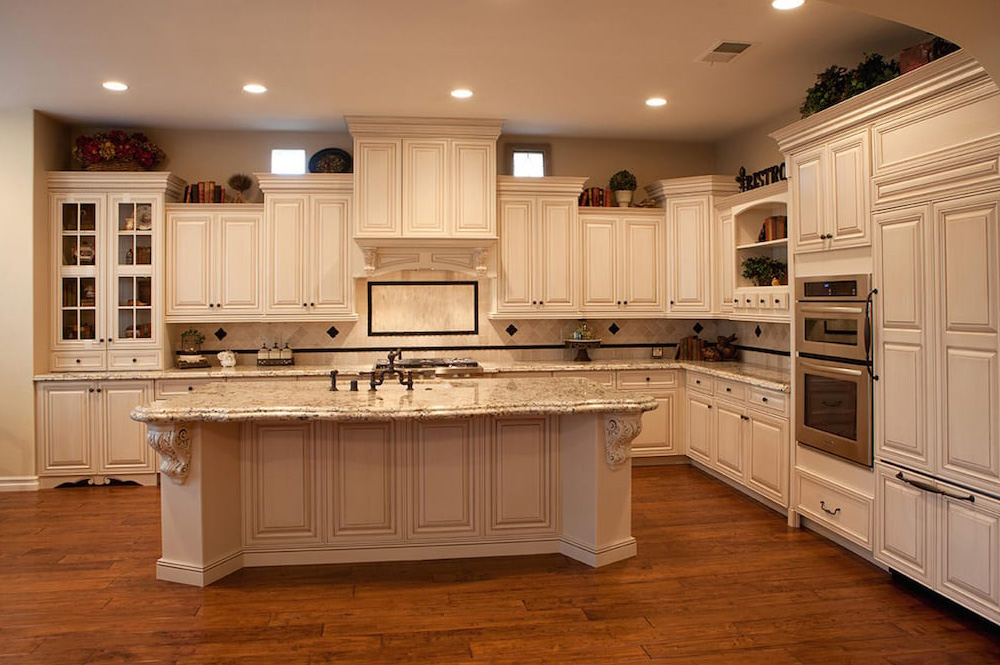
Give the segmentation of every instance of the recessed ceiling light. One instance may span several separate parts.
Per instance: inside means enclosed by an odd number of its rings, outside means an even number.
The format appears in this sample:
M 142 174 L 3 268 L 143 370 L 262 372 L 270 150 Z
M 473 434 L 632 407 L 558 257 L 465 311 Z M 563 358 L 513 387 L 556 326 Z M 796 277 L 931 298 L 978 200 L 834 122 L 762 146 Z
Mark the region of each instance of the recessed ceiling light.
M 788 10 L 798 8 L 804 4 L 804 0 L 772 0 L 772 7 L 779 10 Z
M 645 103 L 647 106 L 654 107 L 659 107 L 667 105 L 667 100 L 663 98 L 657 97 L 646 99 Z
M 468 89 L 461 88 L 451 91 L 451 96 L 461 99 L 471 98 L 473 96 L 473 92 Z
M 128 85 L 122 82 L 116 81 L 107 81 L 102 84 L 102 87 L 110 91 L 124 91 L 128 90 Z
M 263 85 L 255 83 L 248 83 L 242 87 L 245 92 L 255 94 L 261 94 L 267 92 L 268 88 Z

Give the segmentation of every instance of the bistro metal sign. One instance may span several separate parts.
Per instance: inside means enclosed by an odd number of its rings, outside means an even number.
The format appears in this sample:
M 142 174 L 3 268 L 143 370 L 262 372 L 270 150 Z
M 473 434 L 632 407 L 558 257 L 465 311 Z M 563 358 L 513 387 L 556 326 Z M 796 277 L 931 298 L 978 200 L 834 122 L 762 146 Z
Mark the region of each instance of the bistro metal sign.
M 785 172 L 785 164 L 783 163 L 778 165 L 772 166 L 748 175 L 746 172 L 745 167 L 741 167 L 735 179 L 739 184 L 741 193 L 747 191 L 775 183 L 780 181 L 787 180 Z

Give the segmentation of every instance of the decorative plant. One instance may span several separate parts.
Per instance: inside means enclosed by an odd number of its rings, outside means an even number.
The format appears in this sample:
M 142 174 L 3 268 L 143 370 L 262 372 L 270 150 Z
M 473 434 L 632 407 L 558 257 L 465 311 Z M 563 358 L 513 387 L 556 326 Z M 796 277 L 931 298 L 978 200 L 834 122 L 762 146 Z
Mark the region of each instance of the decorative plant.
M 743 270 L 742 275 L 745 279 L 751 280 L 755 286 L 768 286 L 772 284 L 772 280 L 776 278 L 780 280 L 787 274 L 787 264 L 768 256 L 747 257 L 742 263 Z
M 834 64 L 818 75 L 816 83 L 807 90 L 806 98 L 800 109 L 801 116 L 804 118 L 894 78 L 900 74 L 899 62 L 892 60 L 886 60 L 878 53 L 865 53 L 860 63 L 852 71 Z
M 120 130 L 112 130 L 106 134 L 100 133 L 89 136 L 79 136 L 72 151 L 72 156 L 83 164 L 85 168 L 104 166 L 112 166 L 133 163 L 144 169 L 151 169 L 160 163 L 165 156 L 162 150 L 154 144 L 142 133 L 137 132 L 130 135 Z
M 624 191 L 622 190 L 634 191 L 637 187 L 637 182 L 635 176 L 627 170 L 622 170 L 612 175 L 609 181 L 609 188 L 614 191 Z
M 249 190 L 253 185 L 253 177 L 247 174 L 242 173 L 238 173 L 233 175 L 229 178 L 227 183 L 231 189 L 235 190 L 237 194 L 233 201 L 236 203 L 241 203 L 245 202 L 245 192 Z
M 181 333 L 181 338 L 182 348 L 185 350 L 199 350 L 201 345 L 205 339 L 204 335 L 199 331 L 195 329 L 187 329 Z

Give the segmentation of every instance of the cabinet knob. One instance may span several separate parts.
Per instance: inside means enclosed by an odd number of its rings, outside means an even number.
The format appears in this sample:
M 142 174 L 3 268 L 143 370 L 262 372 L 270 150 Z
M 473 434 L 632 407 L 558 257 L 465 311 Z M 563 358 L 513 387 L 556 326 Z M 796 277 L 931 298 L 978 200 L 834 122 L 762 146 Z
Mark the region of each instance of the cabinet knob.
M 780 299 L 776 298 L 775 297 L 774 303 L 776 304 L 780 304 Z
M 104 341 L 104 338 L 100 338 L 99 341 L 101 343 L 105 342 Z
M 136 363 L 137 361 L 137 359 L 136 358 L 132 358 L 132 363 Z
M 100 393 L 102 392 L 102 389 L 101 388 L 97 388 L 97 392 Z
M 310 307 L 315 307 L 315 303 L 314 302 L 310 302 Z
M 765 303 L 765 299 L 763 298 L 761 298 L 760 301 L 761 304 L 764 304 Z
M 708 410 L 713 408 L 711 404 L 707 405 Z
M 76 358 L 78 359 L 75 359 L 75 363 L 79 364 L 81 363 L 81 359 L 80 358 Z
M 544 305 L 544 301 L 539 301 L 539 305 L 543 305 L 542 306 Z
M 307 303 L 302 303 L 302 307 L 305 308 L 308 306 Z
M 532 303 L 533 305 L 537 305 L 538 303 L 537 301 L 533 300 Z
M 94 391 L 94 389 L 93 388 L 89 388 L 88 391 L 89 393 L 93 393 Z
M 623 301 L 623 304 L 627 306 L 628 305 L 628 301 L 626 300 L 627 301 Z
M 738 297 L 733 299 L 734 304 L 737 304 L 739 301 Z
M 697 379 L 695 381 L 696 384 L 700 385 L 701 383 L 701 381 Z
M 215 306 L 214 303 L 209 303 L 209 307 L 212 308 L 216 307 Z
M 218 308 L 221 308 L 221 303 L 216 303 L 216 307 Z
M 766 403 L 768 402 L 768 398 L 764 397 L 761 398 L 762 402 Z
M 731 388 L 730 387 L 726 387 L 726 392 L 731 392 Z
M 114 339 L 109 337 L 108 340 L 109 343 L 113 343 Z
M 669 303 L 670 305 L 674 305 L 674 300 L 670 300 Z
M 189 391 L 193 391 L 193 386 L 188 386 L 187 389 Z
M 617 305 L 619 305 L 619 307 L 622 303 L 621 301 L 617 301 Z
M 645 376 L 645 381 L 648 382 L 651 380 L 651 377 L 647 376 L 646 378 Z

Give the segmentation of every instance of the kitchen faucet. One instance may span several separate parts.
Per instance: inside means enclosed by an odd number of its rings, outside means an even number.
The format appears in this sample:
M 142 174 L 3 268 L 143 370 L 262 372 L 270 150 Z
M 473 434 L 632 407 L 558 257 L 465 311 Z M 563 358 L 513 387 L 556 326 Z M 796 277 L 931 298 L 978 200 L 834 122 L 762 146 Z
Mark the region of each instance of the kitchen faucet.
M 373 370 L 370 381 L 370 391 L 376 391 L 377 386 L 382 385 L 386 377 L 398 376 L 399 385 L 405 385 L 408 390 L 413 390 L 413 377 L 410 371 L 405 372 L 395 367 L 395 360 L 402 357 L 402 349 L 397 349 L 389 352 L 388 356 L 389 368 L 381 370 Z

